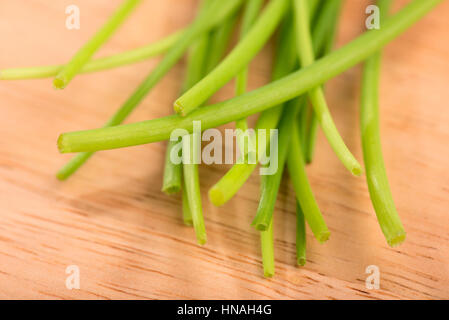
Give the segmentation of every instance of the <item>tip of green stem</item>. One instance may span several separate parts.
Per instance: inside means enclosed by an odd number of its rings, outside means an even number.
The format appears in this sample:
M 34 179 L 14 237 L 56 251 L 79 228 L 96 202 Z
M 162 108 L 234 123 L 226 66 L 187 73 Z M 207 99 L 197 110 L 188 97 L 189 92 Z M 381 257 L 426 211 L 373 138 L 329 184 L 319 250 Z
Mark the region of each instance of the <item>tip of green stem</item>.
M 267 231 L 269 226 L 267 223 L 261 222 L 253 222 L 252 224 L 255 228 L 256 230 L 261 231 Z
M 58 138 L 57 142 L 57 146 L 60 153 L 68 153 L 70 152 L 70 148 L 67 147 L 66 141 L 65 134 L 61 134 Z
M 174 111 L 178 114 L 182 116 L 186 116 L 186 114 L 182 105 L 180 101 L 178 100 L 176 100 L 174 104 Z
M 182 188 L 178 185 L 172 184 L 174 185 L 171 185 L 163 186 L 162 191 L 163 192 L 168 195 L 173 195 L 179 193 L 181 189 Z
M 68 175 L 64 172 L 63 171 L 59 171 L 56 173 L 56 177 L 59 181 L 63 181 L 68 180 L 66 179 L 70 176 Z
M 306 154 L 304 161 L 305 159 L 305 163 L 307 164 L 311 164 L 312 162 L 312 157 L 307 155 Z
M 226 202 L 225 199 L 224 195 L 220 189 L 218 187 L 214 186 L 209 190 L 208 194 L 209 198 L 213 205 L 217 206 L 221 206 Z
M 363 170 L 360 164 L 358 162 L 356 166 L 355 166 L 351 169 L 351 173 L 355 176 L 357 176 L 357 177 L 362 175 L 363 171 Z
M 275 272 L 274 270 L 264 270 L 264 277 L 267 278 L 272 278 L 274 276 Z
M 63 89 L 65 88 L 67 84 L 66 82 L 67 82 L 65 78 L 60 76 L 56 76 L 54 80 L 53 81 L 53 85 L 55 89 Z
M 406 236 L 406 232 L 402 230 L 399 233 L 389 238 L 387 238 L 387 243 L 388 243 L 390 247 L 395 247 L 400 245 L 405 240 Z
M 297 260 L 297 264 L 300 266 L 304 266 L 306 263 L 306 258 L 304 257 L 298 257 Z
M 197 236 L 197 243 L 200 245 L 205 245 L 207 241 L 207 236 L 204 234 L 205 235 Z
M 330 231 L 326 230 L 325 231 L 321 231 L 320 233 L 316 235 L 317 240 L 322 244 L 329 240 L 330 236 Z

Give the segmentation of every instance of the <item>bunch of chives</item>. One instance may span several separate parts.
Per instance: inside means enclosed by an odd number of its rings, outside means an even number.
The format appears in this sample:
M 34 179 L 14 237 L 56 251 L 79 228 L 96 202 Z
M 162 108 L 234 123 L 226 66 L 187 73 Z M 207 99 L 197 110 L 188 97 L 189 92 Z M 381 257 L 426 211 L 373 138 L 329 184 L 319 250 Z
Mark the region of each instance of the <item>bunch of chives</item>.
M 363 153 L 369 192 L 381 228 L 389 246 L 399 245 L 405 238 L 405 232 L 395 207 L 389 186 L 382 157 L 379 127 L 379 78 L 382 47 L 399 35 L 439 4 L 442 0 L 414 0 L 398 13 L 386 19 L 391 0 L 378 0 L 381 17 L 381 29 L 367 32 L 336 51 L 332 50 L 342 0 L 325 1 L 315 0 L 270 0 L 260 14 L 262 0 L 206 0 L 194 21 L 189 27 L 147 46 L 105 58 L 91 59 L 95 53 L 108 39 L 141 0 L 125 0 L 103 27 L 75 55 L 67 65 L 6 69 L 0 72 L 0 80 L 42 78 L 55 76 L 54 86 L 62 89 L 79 73 L 99 71 L 141 61 L 162 53 L 165 57 L 107 123 L 103 128 L 62 134 L 57 141 L 60 152 L 81 152 L 57 173 L 57 178 L 64 180 L 75 172 L 95 151 L 111 149 L 167 140 L 174 129 L 186 129 L 189 135 L 182 137 L 183 164 L 174 164 L 169 157 L 179 142 L 170 142 L 167 149 L 163 185 L 163 191 L 170 194 L 182 190 L 183 218 L 185 223 L 194 227 L 199 244 L 205 244 L 206 238 L 199 184 L 198 167 L 193 158 L 200 152 L 193 128 L 193 120 L 201 121 L 203 130 L 234 121 L 238 128 L 247 130 L 246 116 L 261 112 L 254 129 L 279 129 L 278 140 L 268 134 L 266 141 L 254 140 L 257 145 L 279 144 L 278 169 L 275 174 L 261 177 L 261 199 L 252 225 L 261 232 L 261 240 L 264 276 L 274 276 L 274 251 L 273 218 L 274 208 L 285 165 L 296 195 L 296 244 L 298 265 L 304 265 L 306 261 L 306 222 L 318 241 L 322 243 L 328 240 L 330 234 L 313 194 L 305 169 L 306 164 L 312 160 L 318 123 L 335 153 L 345 167 L 355 175 L 360 175 L 363 169 L 343 142 L 331 117 L 322 87 L 325 82 L 358 63 L 364 62 L 362 85 L 361 122 Z M 190 48 L 183 94 L 174 103 L 176 115 L 125 125 L 120 125 L 149 92 L 185 53 Z M 246 92 L 248 65 L 275 32 L 282 24 L 272 78 L 273 82 L 251 92 Z M 210 189 L 209 198 L 216 205 L 223 205 L 239 190 L 258 165 L 243 163 L 234 165 L 219 182 Z M 203 106 L 211 96 L 232 78 L 236 78 L 236 97 L 213 105 Z M 221 61 L 236 20 L 237 12 L 245 3 L 239 42 L 225 58 Z M 313 108 L 312 112 L 306 107 L 308 98 Z

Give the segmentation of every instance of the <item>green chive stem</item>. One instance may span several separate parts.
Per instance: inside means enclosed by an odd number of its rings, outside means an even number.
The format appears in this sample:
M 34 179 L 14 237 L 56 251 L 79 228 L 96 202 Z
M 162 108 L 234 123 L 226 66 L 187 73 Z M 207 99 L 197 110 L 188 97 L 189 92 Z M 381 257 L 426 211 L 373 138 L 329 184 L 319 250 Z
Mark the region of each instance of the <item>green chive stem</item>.
M 297 264 L 303 267 L 306 263 L 306 234 L 305 221 L 304 214 L 298 202 L 296 202 L 296 246 Z
M 328 108 L 323 91 L 321 87 L 317 87 L 310 90 L 308 93 L 309 98 L 316 114 L 319 122 L 332 148 L 345 167 L 354 175 L 359 176 L 362 172 L 361 166 L 346 146 L 337 129 Z M 297 39 L 298 53 L 300 57 L 302 67 L 306 67 L 314 63 L 315 60 L 311 35 L 307 0 L 294 0 L 295 16 L 295 23 L 297 34 Z
M 143 61 L 147 59 L 167 52 L 178 40 L 184 34 L 185 30 L 180 30 L 160 40 L 142 47 L 105 57 L 89 60 L 79 72 L 80 73 L 87 73 L 110 69 Z M 48 66 L 41 66 L 22 68 L 13 68 L 0 70 L 0 80 L 13 80 L 36 79 L 52 77 L 59 73 L 63 69 L 65 65 L 52 65 Z
M 264 0 L 248 0 L 247 2 L 242 20 L 242 24 L 240 34 L 240 39 L 243 39 L 249 31 L 256 20 L 262 6 Z M 245 93 L 247 89 L 248 71 L 248 65 L 237 75 L 235 86 L 236 95 L 240 95 Z M 248 126 L 246 118 L 236 120 L 236 128 L 241 130 L 242 132 L 246 132 Z
M 235 25 L 237 20 L 237 15 L 234 15 L 224 21 L 220 26 L 216 28 L 211 32 L 209 49 L 208 58 L 206 62 L 206 73 L 208 73 L 214 69 L 220 62 L 223 58 L 229 45 L 231 36 Z
M 304 154 L 301 146 L 299 129 L 297 123 L 295 123 L 291 140 L 287 161 L 288 170 L 295 192 L 297 200 L 300 205 L 305 218 L 317 240 L 321 243 L 323 243 L 329 239 L 330 233 L 323 218 L 312 191 L 305 169 Z
M 266 278 L 270 278 L 274 276 L 275 272 L 274 251 L 274 243 L 273 222 L 273 218 L 272 218 L 269 225 L 268 230 L 260 232 L 261 240 L 261 247 L 264 275 Z
M 296 120 L 296 115 L 299 110 L 305 106 L 305 99 L 298 98 L 289 102 L 285 108 L 279 124 L 279 128 L 277 162 L 277 170 L 274 174 L 261 176 L 262 181 L 261 186 L 261 195 L 257 212 L 252 224 L 258 231 L 266 231 L 272 218 L 277 197 L 278 192 L 281 182 L 288 153 L 290 152 L 290 142 L 293 131 L 293 125 Z
M 320 57 L 324 56 L 330 53 L 333 49 L 336 37 L 338 25 L 338 20 L 342 5 L 342 0 L 334 0 L 332 1 L 325 1 L 322 13 L 318 18 L 327 21 L 326 28 L 322 28 L 321 30 L 315 30 L 319 33 L 325 33 L 322 35 L 326 40 L 322 53 L 314 50 L 316 55 Z M 306 163 L 312 163 L 319 123 L 318 119 L 312 110 L 308 128 L 303 128 L 307 130 L 307 135 L 304 137 L 306 142 L 304 150 L 305 150 Z M 314 48 L 317 41 L 314 41 Z M 316 25 L 321 25 L 319 21 Z M 316 39 L 314 33 L 314 39 Z
M 190 209 L 188 198 L 185 185 L 184 186 L 182 189 L 182 205 L 183 221 L 185 225 L 189 226 L 193 226 L 193 222 L 192 213 Z M 182 166 L 180 166 L 181 171 L 182 170 Z
M 200 187 L 197 160 L 196 158 L 197 154 L 196 150 L 201 146 L 197 146 L 197 133 L 196 133 L 183 137 L 183 150 L 190 150 L 188 155 L 183 151 L 183 173 L 186 195 L 192 218 L 193 224 L 197 239 L 199 245 L 204 245 L 207 241 L 207 237 L 204 222 L 202 208 Z
M 56 89 L 64 89 L 69 83 L 79 72 L 95 53 L 112 35 L 125 20 L 136 6 L 142 1 L 140 0 L 125 0 L 122 4 L 97 33 L 81 48 L 56 76 L 53 83 Z
M 366 168 L 366 176 L 371 200 L 374 208 L 382 231 L 389 245 L 393 247 L 399 245 L 405 240 L 406 234 L 396 209 L 388 181 L 382 151 L 380 135 L 379 114 L 379 89 L 381 62 L 381 53 L 378 52 L 365 61 L 363 70 L 362 85 L 361 108 L 361 125 L 362 141 L 364 161 Z M 378 0 L 377 2 L 381 15 L 381 22 L 382 26 L 387 15 L 392 0 Z

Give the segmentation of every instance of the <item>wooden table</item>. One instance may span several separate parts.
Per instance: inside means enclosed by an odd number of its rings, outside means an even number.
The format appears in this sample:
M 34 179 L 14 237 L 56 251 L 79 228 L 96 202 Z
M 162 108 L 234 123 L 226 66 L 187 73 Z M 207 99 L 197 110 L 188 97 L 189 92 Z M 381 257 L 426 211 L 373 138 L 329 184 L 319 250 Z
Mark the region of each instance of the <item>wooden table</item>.
M 167 196 L 160 192 L 165 144 L 161 143 L 98 153 L 70 181 L 58 182 L 53 174 L 72 156 L 58 154 L 56 140 L 60 132 L 99 127 L 130 94 L 159 60 L 155 59 L 127 67 L 78 77 L 63 91 L 54 91 L 50 79 L 25 81 L 1 81 L 0 88 L 2 118 L 0 123 L 0 298 L 111 299 L 356 299 L 449 298 L 449 170 L 449 111 L 449 68 L 448 55 L 449 5 L 447 1 L 388 47 L 384 55 L 381 99 L 382 133 L 385 161 L 397 207 L 407 232 L 407 241 L 399 248 L 389 249 L 382 235 L 369 199 L 365 178 L 353 178 L 341 165 L 320 132 L 315 162 L 307 169 L 312 186 L 332 234 L 326 245 L 317 244 L 308 229 L 308 263 L 303 269 L 295 266 L 295 228 L 294 193 L 287 180 L 283 182 L 275 212 L 275 246 L 276 276 L 268 281 L 262 277 L 259 235 L 250 225 L 258 204 L 259 178 L 255 174 L 232 201 L 220 209 L 208 203 L 207 190 L 228 170 L 226 166 L 202 166 L 200 170 L 208 244 L 203 247 L 197 246 L 193 230 L 182 224 L 180 198 Z M 0 68 L 60 63 L 66 62 L 118 6 L 119 0 L 73 1 L 17 0 L 0 2 Z M 193 17 L 196 0 L 146 0 L 100 52 L 98 56 L 116 53 L 154 41 L 187 24 Z M 332 80 L 327 87 L 327 97 L 340 132 L 358 159 L 362 159 L 359 126 L 360 66 Z M 127 122 L 132 122 L 168 115 L 179 90 L 184 64 L 182 60 L 149 95 Z M 364 10 L 369 1 L 346 0 L 338 41 L 339 47 L 364 31 Z M 268 82 L 273 48 L 269 44 L 251 66 L 250 89 Z M 81 9 L 81 30 L 66 30 L 65 7 L 74 2 Z M 374 264 L 380 268 L 380 290 L 367 290 L 365 268 Z M 66 267 L 74 264 L 80 269 L 80 289 L 67 290 L 66 285 Z M 215 101 L 232 96 L 232 85 L 228 85 L 216 96 Z M 396 10 L 408 1 L 397 0 Z

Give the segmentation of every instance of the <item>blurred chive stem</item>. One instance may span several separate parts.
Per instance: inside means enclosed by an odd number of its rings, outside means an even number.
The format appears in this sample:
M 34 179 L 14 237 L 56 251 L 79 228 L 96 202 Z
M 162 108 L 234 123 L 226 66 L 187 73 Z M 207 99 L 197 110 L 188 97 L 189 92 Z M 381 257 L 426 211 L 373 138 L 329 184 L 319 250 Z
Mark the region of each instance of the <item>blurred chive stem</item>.
M 345 144 L 338 131 L 330 114 L 324 94 L 321 87 L 315 87 L 308 92 L 309 98 L 313 107 L 314 111 L 326 137 L 335 153 L 343 164 L 353 175 L 358 176 L 362 173 L 362 167 L 351 153 Z M 310 21 L 307 0 L 294 0 L 295 24 L 297 35 L 297 39 L 298 53 L 303 67 L 306 67 L 314 63 L 315 60 L 310 30 Z
M 396 209 L 388 181 L 382 154 L 379 123 L 379 84 L 381 61 L 381 53 L 379 52 L 368 59 L 365 63 L 363 68 L 361 106 L 361 125 L 362 141 L 364 161 L 366 168 L 366 176 L 371 200 L 374 208 L 382 231 L 386 239 L 388 244 L 392 247 L 399 245 L 405 240 L 406 234 Z M 386 18 L 391 4 L 391 0 L 378 0 L 377 4 L 380 10 L 381 16 L 381 25 Z
M 79 72 L 100 47 L 106 42 L 124 21 L 132 11 L 142 0 L 124 0 L 122 4 L 101 29 L 81 48 L 56 76 L 53 83 L 56 89 L 64 89 L 69 83 Z
M 297 200 L 300 205 L 305 218 L 317 240 L 321 243 L 325 242 L 329 239 L 330 233 L 324 220 L 314 196 L 306 173 L 304 159 L 304 155 L 301 147 L 300 134 L 298 125 L 295 123 L 290 145 L 287 162 L 289 173 L 295 192 Z

